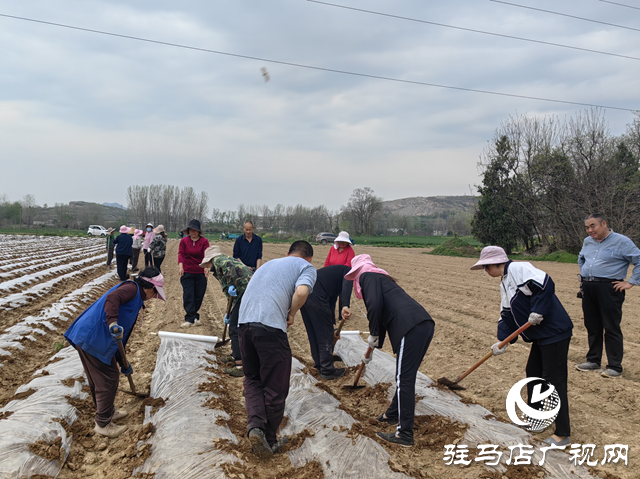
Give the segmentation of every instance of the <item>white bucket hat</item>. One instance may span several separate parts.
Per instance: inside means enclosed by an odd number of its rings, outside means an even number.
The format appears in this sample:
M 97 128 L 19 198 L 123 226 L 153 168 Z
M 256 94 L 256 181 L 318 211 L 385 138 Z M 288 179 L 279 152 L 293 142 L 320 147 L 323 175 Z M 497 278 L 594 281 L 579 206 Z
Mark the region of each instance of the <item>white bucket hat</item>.
M 341 231 L 338 236 L 334 239 L 334 243 L 342 242 L 345 243 L 353 244 L 350 238 L 349 233 L 345 231 Z
M 205 251 L 204 257 L 201 264 L 199 266 L 203 268 L 208 267 L 212 260 L 217 256 L 222 254 L 220 246 L 216 245 L 213 245 L 208 247 Z
M 491 265 L 507 263 L 509 259 L 504 250 L 504 249 L 498 246 L 488 246 L 482 249 L 479 261 L 470 268 L 472 270 L 476 270 L 483 269 L 483 267 L 487 265 Z

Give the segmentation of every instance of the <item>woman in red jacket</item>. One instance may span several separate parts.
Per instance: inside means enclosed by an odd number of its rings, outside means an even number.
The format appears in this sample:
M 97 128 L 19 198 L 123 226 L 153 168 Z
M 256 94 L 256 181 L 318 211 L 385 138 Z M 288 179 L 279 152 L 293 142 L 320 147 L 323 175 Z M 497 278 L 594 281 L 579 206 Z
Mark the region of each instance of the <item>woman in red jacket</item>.
M 208 240 L 202 236 L 202 232 L 200 222 L 194 219 L 190 221 L 189 226 L 181 231 L 187 235 L 180 240 L 178 256 L 180 281 L 183 289 L 183 306 L 185 310 L 185 321 L 180 327 L 188 327 L 200 325 L 199 310 L 202 304 L 207 285 L 207 277 L 209 273 L 209 268 L 202 268 L 199 266 L 203 259 L 205 251 L 209 246 Z
M 330 250 L 327 256 L 324 266 L 339 265 L 343 265 L 351 267 L 351 260 L 356 256 L 352 247 L 352 242 L 349 235 L 346 231 L 341 231 L 334 241 L 334 245 Z

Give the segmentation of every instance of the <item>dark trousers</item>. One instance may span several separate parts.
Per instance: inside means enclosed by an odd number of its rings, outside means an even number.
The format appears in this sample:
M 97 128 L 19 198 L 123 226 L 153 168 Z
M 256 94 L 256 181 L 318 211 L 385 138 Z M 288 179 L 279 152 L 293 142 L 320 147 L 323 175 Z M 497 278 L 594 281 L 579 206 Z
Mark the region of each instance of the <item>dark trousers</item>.
M 328 302 L 322 301 L 316 301 L 313 297 L 305 303 L 301 310 L 302 315 L 310 345 L 311 354 L 314 361 L 314 366 L 321 374 L 332 374 L 335 370 L 333 359 L 334 312 L 330 308 Z
M 129 262 L 130 256 L 128 255 L 121 255 L 117 254 L 116 257 L 117 273 L 121 281 L 125 281 L 128 277 L 127 270 L 127 266 Z
M 140 252 L 141 250 L 138 248 L 132 248 L 132 253 L 131 260 L 132 270 L 138 270 L 138 264 Z
M 242 361 L 242 356 L 239 344 L 238 323 L 240 306 L 242 297 L 240 296 L 236 301 L 231 312 L 229 327 L 229 336 L 231 340 L 231 345 L 232 355 L 236 361 Z
M 570 436 L 571 431 L 570 426 L 569 407 L 567 393 L 567 387 L 568 375 L 567 366 L 569 346 L 571 338 L 569 337 L 561 341 L 547 345 L 538 345 L 537 342 L 533 342 L 526 367 L 526 373 L 527 377 L 538 377 L 544 379 L 555 387 L 558 393 L 560 401 L 560 410 L 555 420 L 555 434 L 561 437 Z M 533 391 L 534 386 L 540 383 L 538 380 L 527 384 L 528 394 L 528 402 L 531 407 L 537 407 L 540 403 L 532 405 L 530 401 Z
M 113 259 L 114 253 L 115 245 L 112 244 L 111 246 L 107 248 L 107 260 L 106 265 L 109 266 L 111 265 Z
M 242 357 L 244 375 L 244 391 L 247 414 L 247 432 L 254 428 L 259 428 L 264 430 L 267 441 L 271 446 L 276 440 L 276 433 L 284 415 L 285 403 L 289 390 L 289 386 L 292 363 L 292 355 L 286 332 L 273 328 L 265 329 L 240 323 L 239 328 L 239 344 Z
M 588 333 L 589 350 L 586 357 L 589 362 L 601 364 L 603 349 L 603 335 L 608 363 L 606 367 L 622 373 L 623 345 L 623 335 L 621 329 L 622 307 L 625 297 L 625 291 L 618 292 L 614 290 L 612 283 L 605 283 L 584 281 L 583 286 L 583 294 L 582 305 L 584 316 L 584 324 Z
M 185 312 L 185 321 L 192 323 L 199 318 L 198 312 L 202 304 L 207 285 L 207 278 L 202 274 L 186 273 L 186 271 L 180 279 L 183 290 L 183 305 Z
M 95 357 L 85 352 L 81 348 L 76 347 L 78 353 L 88 380 L 94 404 L 96 407 L 95 421 L 99 427 L 106 427 L 110 422 L 115 411 L 114 402 L 118 389 L 120 372 L 114 355 L 110 365 L 107 365 Z
M 153 264 L 161 273 L 161 265 L 164 260 L 165 257 L 154 257 L 153 260 Z
M 146 252 L 144 253 L 145 263 L 145 268 L 150 267 L 148 266 L 153 266 L 153 258 L 151 253 L 150 252 Z
M 435 325 L 433 321 L 423 321 L 411 329 L 402 339 L 396 358 L 396 391 L 389 407 L 385 413 L 387 417 L 400 420 L 397 427 L 398 436 L 413 440 L 413 433 L 415 410 L 415 386 L 418 369 L 427 351 L 433 337 Z

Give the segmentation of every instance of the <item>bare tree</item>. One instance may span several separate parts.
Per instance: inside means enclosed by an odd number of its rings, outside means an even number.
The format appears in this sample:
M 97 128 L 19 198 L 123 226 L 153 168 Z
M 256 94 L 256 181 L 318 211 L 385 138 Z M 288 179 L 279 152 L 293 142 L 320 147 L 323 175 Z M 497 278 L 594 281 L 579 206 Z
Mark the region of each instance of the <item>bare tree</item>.
M 348 216 L 357 234 L 371 234 L 374 224 L 376 215 L 382 210 L 382 198 L 375 196 L 374 191 L 368 187 L 354 190 L 348 202 L 346 207 L 343 207 L 342 212 Z

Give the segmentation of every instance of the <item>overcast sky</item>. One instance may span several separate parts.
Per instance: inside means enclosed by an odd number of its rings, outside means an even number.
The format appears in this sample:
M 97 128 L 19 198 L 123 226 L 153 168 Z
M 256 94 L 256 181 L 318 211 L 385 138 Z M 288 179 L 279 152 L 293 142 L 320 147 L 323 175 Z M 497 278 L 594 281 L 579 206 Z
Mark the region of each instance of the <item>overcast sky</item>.
M 14 201 L 33 193 L 39 205 L 76 200 L 125 203 L 128 185 L 170 184 L 208 191 L 211 208 L 234 209 L 240 204 L 324 205 L 333 210 L 346 203 L 353 189 L 368 186 L 385 199 L 422 196 L 469 194 L 480 180 L 476 164 L 483 149 L 503 119 L 516 114 L 571 116 L 584 107 L 447 89 L 333 73 L 125 39 L 0 17 L 0 191 Z M 427 83 L 640 110 L 640 61 L 479 34 L 354 11 L 301 0 L 118 1 L 66 0 L 0 1 L 0 13 L 236 54 Z M 545 41 L 640 58 L 640 32 L 482 0 L 334 0 L 338 4 L 444 24 Z M 597 0 L 511 0 L 515 3 L 640 29 L 640 1 L 618 0 L 637 9 Z M 632 112 L 607 109 L 612 134 L 621 134 L 633 118 Z M 271 81 L 264 81 L 260 68 L 267 68 Z

